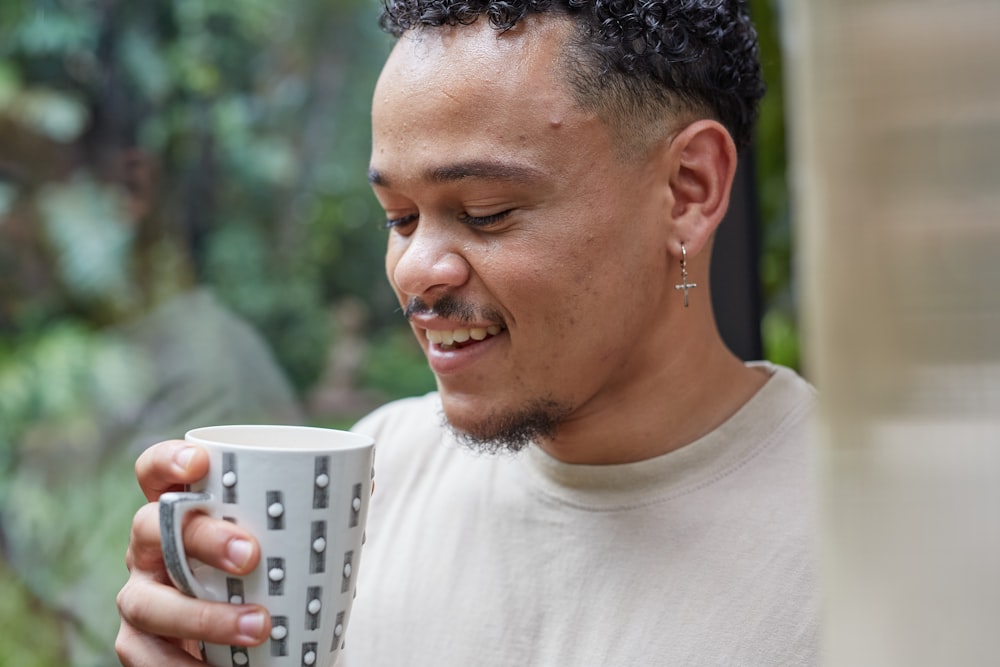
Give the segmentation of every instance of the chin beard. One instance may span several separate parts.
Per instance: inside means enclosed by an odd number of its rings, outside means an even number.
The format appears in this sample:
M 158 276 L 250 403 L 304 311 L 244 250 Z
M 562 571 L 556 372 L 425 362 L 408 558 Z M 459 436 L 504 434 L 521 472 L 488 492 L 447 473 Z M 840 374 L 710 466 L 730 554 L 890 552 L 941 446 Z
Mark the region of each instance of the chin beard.
M 554 436 L 559 426 L 571 411 L 568 407 L 551 400 L 541 400 L 522 408 L 519 412 L 505 413 L 492 413 L 470 425 L 456 426 L 449 421 L 446 414 L 443 414 L 444 423 L 452 432 L 460 443 L 471 450 L 485 454 L 511 454 L 519 452 L 533 442 L 550 438 Z

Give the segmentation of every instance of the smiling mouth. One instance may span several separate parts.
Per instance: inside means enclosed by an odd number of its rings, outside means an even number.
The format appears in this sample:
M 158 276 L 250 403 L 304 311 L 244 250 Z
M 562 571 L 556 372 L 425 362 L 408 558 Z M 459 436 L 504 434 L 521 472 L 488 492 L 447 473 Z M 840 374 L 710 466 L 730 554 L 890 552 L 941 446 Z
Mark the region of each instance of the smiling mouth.
M 463 328 L 451 330 L 425 330 L 426 339 L 432 344 L 438 345 L 444 350 L 460 349 L 464 347 L 497 335 L 504 329 L 498 325 L 492 325 L 485 328 Z

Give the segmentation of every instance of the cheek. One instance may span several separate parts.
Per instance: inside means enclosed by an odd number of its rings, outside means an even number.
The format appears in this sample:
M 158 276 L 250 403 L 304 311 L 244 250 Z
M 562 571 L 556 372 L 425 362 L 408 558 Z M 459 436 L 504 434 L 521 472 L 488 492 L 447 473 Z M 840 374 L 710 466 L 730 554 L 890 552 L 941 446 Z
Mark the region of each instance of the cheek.
M 555 238 L 540 234 L 513 248 L 504 248 L 503 258 L 522 257 L 527 259 L 514 264 L 503 260 L 498 253 L 489 269 L 495 277 L 493 283 L 512 300 L 509 305 L 515 316 L 519 314 L 525 318 L 522 324 L 534 328 L 536 322 L 546 327 L 554 327 L 557 335 L 570 335 L 564 328 L 586 322 L 595 310 L 599 312 L 613 296 L 605 294 L 606 290 L 621 289 L 616 285 L 622 278 L 618 263 L 612 258 L 618 253 L 618 249 L 608 247 L 610 240 L 599 235 L 584 233 L 562 234 Z
M 561 290 L 561 298 L 551 305 L 550 313 L 561 318 L 565 326 L 574 327 L 568 345 L 576 341 L 589 347 L 588 353 L 600 359 L 610 356 L 621 344 L 622 339 L 634 335 L 643 329 L 651 309 L 656 309 L 662 290 L 657 286 L 664 281 L 664 261 L 654 242 L 640 238 L 640 229 L 628 229 L 609 234 L 596 234 L 579 240 L 578 245 L 563 258 L 564 263 L 552 276 L 558 282 L 549 288 Z
M 589 335 L 591 321 L 601 309 L 599 290 L 603 269 L 597 269 L 581 252 L 573 251 L 559 254 L 553 253 L 515 271 L 509 271 L 504 289 L 511 301 L 510 308 L 517 323 L 530 332 L 531 338 L 537 341 L 554 340 L 547 353 L 557 358 L 574 346 L 575 342 Z

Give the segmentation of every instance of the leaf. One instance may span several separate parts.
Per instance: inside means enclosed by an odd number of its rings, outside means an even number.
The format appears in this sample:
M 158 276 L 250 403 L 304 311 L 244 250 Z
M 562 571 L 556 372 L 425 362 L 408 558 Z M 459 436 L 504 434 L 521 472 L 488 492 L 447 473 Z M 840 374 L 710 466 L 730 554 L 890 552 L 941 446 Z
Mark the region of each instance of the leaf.
M 9 183 L 0 181 L 0 226 L 2 226 L 4 219 L 12 208 L 17 196 L 17 188 Z
M 14 99 L 11 110 L 20 123 L 33 129 L 56 141 L 67 143 L 79 137 L 88 120 L 87 108 L 75 97 L 63 92 L 41 88 L 34 88 L 26 91 Z
M 166 61 L 153 38 L 149 35 L 136 29 L 126 29 L 122 41 L 122 63 L 145 97 L 151 101 L 158 102 L 165 99 L 173 87 L 173 81 Z
M 18 71 L 12 63 L 4 60 L 0 60 L 0 110 L 12 104 L 21 92 L 23 85 Z
M 64 282 L 80 295 L 87 297 L 107 296 L 120 299 L 127 298 L 130 292 L 130 284 L 127 273 L 128 257 L 132 242 L 133 232 L 125 218 L 124 194 L 116 188 L 100 185 L 85 177 L 77 177 L 67 184 L 49 185 L 41 191 L 38 201 L 49 238 L 56 250 L 59 269 L 64 278 Z
M 25 53 L 37 55 L 89 49 L 96 40 L 97 32 L 94 15 L 89 10 L 71 14 L 65 11 L 56 11 L 48 8 L 33 11 L 15 34 L 18 45 Z

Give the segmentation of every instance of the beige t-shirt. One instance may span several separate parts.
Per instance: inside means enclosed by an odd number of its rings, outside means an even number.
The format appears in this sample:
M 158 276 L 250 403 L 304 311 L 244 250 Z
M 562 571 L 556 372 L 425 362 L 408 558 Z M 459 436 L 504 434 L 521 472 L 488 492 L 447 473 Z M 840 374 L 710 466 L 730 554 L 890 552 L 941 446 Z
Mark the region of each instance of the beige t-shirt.
M 702 665 L 807 665 L 816 663 L 819 607 L 815 576 L 812 482 L 807 441 L 814 390 L 791 370 L 765 365 L 773 376 L 749 402 L 714 432 L 674 452 L 639 463 L 607 466 L 567 465 L 532 447 L 516 456 L 484 456 L 464 450 L 443 427 L 439 398 L 434 394 L 394 403 L 373 413 L 355 428 L 376 437 L 376 487 L 342 665 L 348 667 L 464 667 Z

